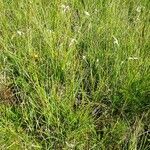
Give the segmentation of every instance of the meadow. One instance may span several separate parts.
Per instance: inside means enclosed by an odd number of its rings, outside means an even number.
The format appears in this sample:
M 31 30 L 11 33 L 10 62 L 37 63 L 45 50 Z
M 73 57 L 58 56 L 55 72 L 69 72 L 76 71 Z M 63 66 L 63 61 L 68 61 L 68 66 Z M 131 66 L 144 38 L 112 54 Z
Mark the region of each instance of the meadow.
M 0 0 L 0 150 L 150 150 L 150 0 Z

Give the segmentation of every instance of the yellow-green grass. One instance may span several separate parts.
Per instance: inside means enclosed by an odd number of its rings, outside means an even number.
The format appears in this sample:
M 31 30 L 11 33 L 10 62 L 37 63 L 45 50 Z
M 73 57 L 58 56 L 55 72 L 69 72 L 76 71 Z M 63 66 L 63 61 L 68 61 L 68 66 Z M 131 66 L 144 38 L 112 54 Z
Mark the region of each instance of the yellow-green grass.
M 5 150 L 44 149 L 69 150 L 73 149 L 78 150 L 146 150 L 150 149 L 150 114 L 149 110 L 150 106 L 150 41 L 150 4 L 149 0 L 49 0 L 0 0 L 0 149 Z

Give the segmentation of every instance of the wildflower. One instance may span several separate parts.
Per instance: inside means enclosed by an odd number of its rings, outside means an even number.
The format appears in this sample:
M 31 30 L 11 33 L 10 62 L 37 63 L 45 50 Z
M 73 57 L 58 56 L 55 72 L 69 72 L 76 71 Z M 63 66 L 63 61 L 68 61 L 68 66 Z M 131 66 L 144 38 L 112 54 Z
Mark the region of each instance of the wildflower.
M 51 29 L 47 29 L 47 32 L 51 34 L 52 32 L 52 30 Z
M 130 57 L 127 59 L 132 60 L 138 60 L 140 58 L 136 57 Z
M 17 33 L 19 36 L 23 35 L 24 33 L 18 30 Z
M 39 58 L 39 57 L 38 53 L 33 52 L 31 55 L 31 56 L 34 60 L 38 60 Z
M 34 58 L 37 59 L 39 57 L 38 54 L 34 54 Z
M 73 44 L 77 42 L 76 39 L 71 39 L 69 46 L 69 47 L 73 45 Z
M 124 64 L 124 61 L 121 61 L 120 65 L 121 63 L 121 65 Z
M 86 58 L 86 56 L 81 57 L 85 60 Z
M 99 60 L 99 59 L 97 59 L 96 61 L 98 64 Z
M 87 16 L 90 16 L 89 12 L 85 11 L 84 10 L 84 14 Z
M 67 5 L 62 4 L 61 7 L 63 12 L 66 12 L 70 10 L 70 7 Z
M 114 36 L 113 35 L 114 40 L 114 44 L 118 46 L 119 46 L 119 43 L 116 37 Z

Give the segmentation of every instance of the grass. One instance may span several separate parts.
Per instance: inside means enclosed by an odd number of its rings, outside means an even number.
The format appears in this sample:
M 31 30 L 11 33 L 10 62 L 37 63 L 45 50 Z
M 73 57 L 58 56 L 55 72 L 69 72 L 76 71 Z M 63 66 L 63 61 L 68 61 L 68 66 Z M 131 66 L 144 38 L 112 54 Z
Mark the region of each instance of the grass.
M 150 149 L 150 81 L 150 51 L 150 25 L 150 4 L 149 0 L 113 0 L 87 0 L 53 0 L 49 1 L 45 0 L 0 0 L 0 117 L 0 149 L 5 150 L 22 150 L 26 149 L 45 150 L 50 149 L 63 150 L 69 150 L 73 149 L 80 150 L 146 150 Z

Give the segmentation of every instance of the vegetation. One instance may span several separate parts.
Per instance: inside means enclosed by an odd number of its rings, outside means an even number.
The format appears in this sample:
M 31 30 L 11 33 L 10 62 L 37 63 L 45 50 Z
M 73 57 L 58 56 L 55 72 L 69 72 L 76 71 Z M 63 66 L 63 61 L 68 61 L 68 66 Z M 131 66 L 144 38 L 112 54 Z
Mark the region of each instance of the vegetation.
M 150 149 L 150 81 L 150 41 L 150 0 L 144 0 L 76 0 L 0 0 L 0 149 L 5 150 L 28 150 L 32 149 L 39 150 L 95 150 L 146 150 Z

